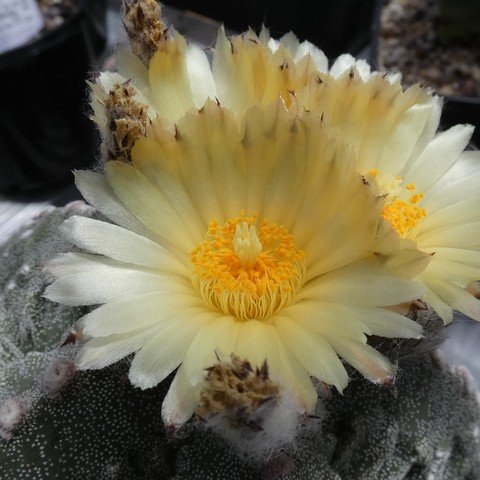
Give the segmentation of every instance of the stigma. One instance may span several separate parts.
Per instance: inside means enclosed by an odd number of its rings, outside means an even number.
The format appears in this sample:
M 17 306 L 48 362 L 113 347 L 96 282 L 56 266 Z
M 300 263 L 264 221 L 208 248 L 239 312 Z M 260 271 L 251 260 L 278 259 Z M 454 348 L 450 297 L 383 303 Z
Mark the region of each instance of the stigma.
M 255 266 L 258 257 L 262 250 L 262 245 L 257 234 L 256 228 L 254 225 L 250 225 L 246 222 L 241 222 L 236 225 L 235 234 L 232 241 L 234 251 L 242 265 L 246 270 L 251 269 Z

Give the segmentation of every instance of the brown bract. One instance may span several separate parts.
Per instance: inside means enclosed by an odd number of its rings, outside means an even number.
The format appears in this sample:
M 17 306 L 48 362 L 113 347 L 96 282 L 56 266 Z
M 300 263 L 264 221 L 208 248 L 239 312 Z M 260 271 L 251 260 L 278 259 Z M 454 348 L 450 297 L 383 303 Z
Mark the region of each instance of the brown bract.
M 272 407 L 278 404 L 280 397 L 280 390 L 278 385 L 269 378 L 268 366 L 266 362 L 259 368 L 253 369 L 250 363 L 232 354 L 228 362 L 220 362 L 208 369 L 205 385 L 201 393 L 200 405 L 196 412 L 197 417 L 203 420 L 215 414 L 226 414 L 232 427 L 237 428 L 247 427 L 257 430 L 261 430 L 260 419 L 263 415 L 256 415 L 266 406 Z
M 109 127 L 114 141 L 115 151 L 111 153 L 114 158 L 121 159 L 130 160 L 130 153 L 137 139 L 146 135 L 146 131 L 148 123 L 148 106 L 135 100 L 136 89 L 127 82 L 121 84 L 116 84 L 109 92 L 105 100 L 106 115 L 109 120 Z
M 144 64 L 148 66 L 150 59 L 167 37 L 167 30 L 166 26 L 161 19 L 161 9 L 159 4 L 154 0 L 129 0 L 125 5 L 123 19 L 125 29 L 128 35 L 133 53 L 139 57 Z

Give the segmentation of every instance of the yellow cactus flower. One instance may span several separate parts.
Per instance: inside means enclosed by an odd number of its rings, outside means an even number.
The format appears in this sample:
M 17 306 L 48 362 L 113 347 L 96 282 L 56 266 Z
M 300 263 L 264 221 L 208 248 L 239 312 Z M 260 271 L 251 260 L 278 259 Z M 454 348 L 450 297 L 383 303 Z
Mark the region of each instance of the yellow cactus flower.
M 265 105 L 281 97 L 289 109 L 308 108 L 316 102 L 315 95 L 327 91 L 332 100 L 343 97 L 343 84 L 338 88 L 333 80 L 347 72 L 354 71 L 364 82 L 378 76 L 381 83 L 390 84 L 396 77 L 384 79 L 376 72 L 370 72 L 370 66 L 363 60 L 357 60 L 348 54 L 342 55 L 329 67 L 327 58 L 322 51 L 307 41 L 300 42 L 291 31 L 279 40 L 272 39 L 265 27 L 258 36 L 252 30 L 227 38 L 223 29 L 219 29 L 211 63 L 204 50 L 195 44 L 188 44 L 182 35 L 172 29 L 168 30 L 160 19 L 160 7 L 152 0 L 142 2 L 148 4 L 140 18 L 151 15 L 152 21 L 140 23 L 136 15 L 133 22 L 129 17 L 134 9 L 127 10 L 125 22 L 130 38 L 130 46 L 117 47 L 117 61 L 118 73 L 102 72 L 96 82 L 91 84 L 93 118 L 107 138 L 111 118 L 105 112 L 105 104 L 109 93 L 116 85 L 128 83 L 136 89 L 136 99 L 148 107 L 149 116 L 153 121 L 156 117 L 171 124 L 175 122 L 192 108 L 201 108 L 208 98 L 216 100 L 241 117 L 252 105 Z M 324 80 L 328 83 L 319 89 L 314 86 Z M 146 46 L 142 53 L 142 38 Z M 145 29 L 136 33 L 134 29 Z M 144 33 L 151 30 L 150 35 Z
M 439 99 L 417 85 L 404 91 L 397 78 L 372 72 L 366 63 L 344 54 L 330 68 L 323 52 L 289 34 L 276 42 L 265 29 L 258 36 L 251 31 L 228 39 L 220 28 L 211 63 L 204 51 L 165 27 L 155 0 L 129 2 L 124 19 L 132 48 L 118 49 L 118 73 L 103 73 L 92 86 L 94 118 L 104 135 L 105 173 L 76 172 L 77 185 L 84 197 L 114 224 L 78 217 L 67 220 L 61 229 L 74 245 L 85 252 L 63 254 L 47 266 L 56 279 L 45 292 L 48 298 L 71 305 L 102 305 L 80 320 L 76 327 L 86 340 L 77 361 L 80 369 L 102 368 L 134 353 L 129 375 L 131 383 L 143 389 L 156 385 L 178 368 L 162 409 L 167 425 L 181 425 L 194 413 L 203 398 L 202 413 L 212 401 L 204 390 L 206 368 L 214 366 L 228 378 L 246 365 L 262 366 L 257 388 L 293 397 L 298 412 L 312 412 L 318 399 L 311 376 L 342 391 L 349 380 L 342 359 L 374 382 L 384 383 L 394 375 L 395 367 L 367 343 L 367 335 L 419 339 L 422 327 L 387 307 L 423 298 L 448 322 L 454 308 L 480 320 L 478 302 L 464 289 L 469 281 L 480 278 L 478 200 L 478 154 L 463 151 L 471 135 L 471 126 L 458 126 L 435 136 L 441 107 Z
M 78 358 L 79 369 L 102 368 L 134 353 L 129 376 L 131 383 L 143 389 L 156 385 L 178 368 L 162 408 L 167 425 L 180 425 L 190 417 L 199 404 L 206 368 L 233 355 L 260 367 L 266 360 L 271 379 L 293 397 L 299 412 L 312 412 L 318 398 L 311 376 L 342 391 L 349 379 L 341 358 L 372 381 L 382 383 L 391 378 L 396 368 L 367 343 L 367 335 L 420 338 L 422 328 L 415 322 L 383 307 L 417 299 L 425 292 L 409 278 L 423 268 L 427 255 L 414 251 L 380 255 L 374 249 L 383 203 L 357 172 L 357 154 L 342 142 L 342 137 L 325 127 L 320 115 L 311 112 L 293 113 L 281 99 L 249 109 L 241 120 L 226 107 L 209 100 L 200 110 L 192 110 L 177 122 L 175 130 L 157 127 L 152 136 L 138 139 L 131 152 L 131 162 L 107 161 L 104 174 L 80 171 L 76 173 L 77 185 L 85 198 L 115 224 L 75 216 L 65 222 L 61 230 L 83 253 L 66 253 L 54 259 L 47 268 L 57 278 L 47 289 L 46 298 L 71 305 L 102 305 L 78 321 L 77 329 L 87 339 Z
M 381 214 L 393 227 L 400 237 L 414 242 L 416 248 L 432 255 L 429 265 L 417 278 L 427 289 L 423 299 L 435 309 L 446 323 L 453 319 L 452 310 L 458 310 L 472 318 L 480 321 L 480 302 L 466 289 L 470 282 L 480 279 L 480 195 L 478 187 L 480 180 L 480 154 L 476 151 L 465 151 L 473 132 L 473 127 L 469 125 L 458 125 L 437 134 L 442 102 L 434 96 L 429 102 L 412 106 L 401 115 L 395 125 L 384 139 L 382 148 L 359 156 L 359 168 L 364 177 L 386 201 Z M 372 135 L 358 136 L 365 143 L 376 141 Z M 381 249 L 388 250 L 389 246 L 383 242 Z

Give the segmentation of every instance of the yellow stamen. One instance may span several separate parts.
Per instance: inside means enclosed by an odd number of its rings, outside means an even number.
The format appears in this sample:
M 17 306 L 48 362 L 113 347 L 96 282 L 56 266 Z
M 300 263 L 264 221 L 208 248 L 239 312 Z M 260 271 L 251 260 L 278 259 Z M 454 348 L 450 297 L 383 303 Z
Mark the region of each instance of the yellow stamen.
M 239 217 L 228 219 L 222 227 L 215 219 L 211 221 L 204 241 L 193 250 L 190 257 L 192 265 L 192 282 L 201 295 L 210 305 L 227 314 L 232 315 L 241 320 L 264 319 L 289 303 L 302 283 L 305 269 L 304 262 L 304 252 L 296 247 L 294 238 L 285 227 L 265 220 L 258 223 L 255 215 L 248 217 L 243 212 Z
M 399 176 L 392 177 L 381 174 L 378 169 L 373 169 L 368 172 L 368 181 L 372 183 L 375 187 L 379 196 L 383 196 L 386 202 L 382 212 L 382 217 L 389 221 L 400 236 L 406 237 L 409 232 L 418 225 L 421 219 L 427 215 L 427 211 L 418 204 L 425 196 L 424 192 L 413 193 L 417 186 L 413 183 L 408 183 L 402 187 L 403 179 Z M 413 192 L 408 201 L 398 198 L 404 189 Z
M 410 197 L 410 202 L 414 203 L 415 204 L 419 202 L 425 195 L 426 194 L 422 192 L 420 193 L 415 194 Z
M 427 213 L 425 209 L 410 201 L 407 201 L 396 199 L 394 201 L 384 206 L 382 212 L 382 216 L 391 223 L 397 232 L 404 237 L 412 228 L 416 227 L 419 222 Z

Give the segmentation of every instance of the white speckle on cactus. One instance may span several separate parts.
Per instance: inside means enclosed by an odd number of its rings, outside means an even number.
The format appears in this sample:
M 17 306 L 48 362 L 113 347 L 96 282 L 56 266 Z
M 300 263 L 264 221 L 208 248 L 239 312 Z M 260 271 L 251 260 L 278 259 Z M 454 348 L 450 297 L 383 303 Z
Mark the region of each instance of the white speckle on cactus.
M 8 441 L 12 436 L 14 432 L 21 424 L 31 407 L 31 403 L 28 399 L 22 398 L 11 398 L 4 401 L 0 406 L 0 437 Z

